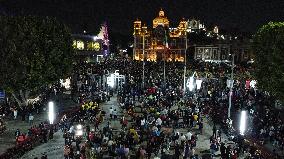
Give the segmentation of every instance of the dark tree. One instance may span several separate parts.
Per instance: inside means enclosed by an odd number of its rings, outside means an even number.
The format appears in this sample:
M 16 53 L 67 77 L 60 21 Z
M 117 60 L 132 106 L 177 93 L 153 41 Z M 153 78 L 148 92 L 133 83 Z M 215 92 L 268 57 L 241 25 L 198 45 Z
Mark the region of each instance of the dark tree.
M 38 90 L 42 87 L 55 82 L 62 78 L 66 77 L 71 72 L 74 54 L 72 43 L 71 35 L 68 28 L 63 24 L 59 23 L 56 19 L 47 17 L 43 18 L 41 17 L 27 16 L 23 17 L 15 16 L 2 16 L 0 19 L 0 48 L 1 46 L 0 55 L 0 87 L 4 88 L 7 92 L 11 93 L 20 107 L 27 105 L 27 100 L 31 92 L 32 93 L 38 93 Z
M 255 68 L 256 68 L 254 73 L 256 78 L 258 82 L 258 87 L 262 89 L 267 91 L 281 100 L 284 101 L 284 23 L 278 22 L 271 22 L 261 27 L 254 36 L 253 49 L 255 53 Z

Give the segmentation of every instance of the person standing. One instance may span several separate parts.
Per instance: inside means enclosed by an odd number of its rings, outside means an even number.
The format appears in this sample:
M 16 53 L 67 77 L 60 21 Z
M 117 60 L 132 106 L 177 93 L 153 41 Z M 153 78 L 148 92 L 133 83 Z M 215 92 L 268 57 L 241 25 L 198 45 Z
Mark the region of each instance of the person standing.
M 190 156 L 190 148 L 188 142 L 184 147 L 183 157 L 184 159 L 188 159 Z
M 199 123 L 199 128 L 200 134 L 203 134 L 203 122 L 201 120 Z
M 179 145 L 177 145 L 179 144 L 175 145 L 175 151 L 174 158 L 179 159 L 179 158 L 181 154 Z
M 216 142 L 212 142 L 214 143 L 211 143 L 210 147 L 211 157 L 213 158 L 214 157 L 216 152 L 218 148 Z
M 112 111 L 113 115 L 113 118 L 116 119 L 117 119 L 117 110 L 115 108 L 113 112 Z
M 15 133 L 15 136 L 17 142 L 17 139 L 20 135 L 21 133 L 19 129 L 17 129 Z
M 221 154 L 221 158 L 226 158 L 226 147 L 224 143 L 221 143 L 220 150 Z
M 18 112 L 16 108 L 13 109 L 14 120 L 18 119 L 17 118 L 17 116 Z
M 220 141 L 218 142 L 221 142 L 221 138 L 222 132 L 220 128 L 218 131 L 217 139 Z
M 114 118 L 113 117 L 113 108 L 111 106 L 109 110 L 110 119 Z
M 29 124 L 30 126 L 33 125 L 34 116 L 30 113 L 29 116 Z
M 217 131 L 215 123 L 214 123 L 213 127 L 212 131 L 213 129 L 213 137 L 216 138 L 216 134 L 217 136 L 216 131 Z
M 64 148 L 64 158 L 67 159 L 69 158 L 70 152 L 70 146 L 69 145 L 65 145 Z

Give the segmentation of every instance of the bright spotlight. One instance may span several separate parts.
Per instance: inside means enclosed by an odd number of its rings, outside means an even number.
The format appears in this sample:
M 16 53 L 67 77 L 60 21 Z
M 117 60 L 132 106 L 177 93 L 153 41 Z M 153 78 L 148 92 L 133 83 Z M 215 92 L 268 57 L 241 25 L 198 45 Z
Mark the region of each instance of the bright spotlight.
M 80 123 L 79 126 L 78 124 L 76 128 L 79 130 L 83 129 L 82 128 L 82 125 Z
M 202 80 L 198 79 L 197 81 L 196 79 L 196 85 L 198 90 L 201 88 Z
M 50 124 L 53 124 L 55 118 L 54 115 L 54 103 L 53 102 L 49 102 L 48 105 L 49 110 L 48 111 L 48 115 Z
M 192 77 L 194 76 L 190 77 L 189 82 L 188 80 L 187 86 L 191 92 L 192 90 L 193 92 L 194 86 L 194 77 Z
M 115 75 L 113 74 L 112 73 L 110 77 L 107 77 L 107 84 L 111 87 L 113 88 L 115 84 Z
M 76 130 L 75 135 L 78 136 L 82 136 L 83 134 L 83 130 Z
M 244 134 L 246 127 L 247 113 L 247 111 L 241 111 L 240 126 L 240 134 L 243 135 L 244 135 Z
M 93 36 L 93 40 L 95 41 L 99 39 L 99 37 L 97 36 Z
M 65 89 L 69 90 L 71 87 L 71 80 L 72 79 L 68 78 L 64 80 L 62 79 L 60 79 L 60 83 L 62 87 L 63 86 Z
M 256 88 L 256 85 L 257 81 L 256 80 L 252 80 L 251 82 L 250 80 L 250 87 L 255 88 Z

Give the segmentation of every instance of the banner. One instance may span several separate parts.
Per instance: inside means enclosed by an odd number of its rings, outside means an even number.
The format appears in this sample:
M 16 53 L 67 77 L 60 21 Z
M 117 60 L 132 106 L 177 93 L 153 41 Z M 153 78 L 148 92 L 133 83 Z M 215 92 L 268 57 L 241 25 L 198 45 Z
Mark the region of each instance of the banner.
M 5 92 L 4 91 L 0 91 L 0 99 L 4 99 L 5 97 Z

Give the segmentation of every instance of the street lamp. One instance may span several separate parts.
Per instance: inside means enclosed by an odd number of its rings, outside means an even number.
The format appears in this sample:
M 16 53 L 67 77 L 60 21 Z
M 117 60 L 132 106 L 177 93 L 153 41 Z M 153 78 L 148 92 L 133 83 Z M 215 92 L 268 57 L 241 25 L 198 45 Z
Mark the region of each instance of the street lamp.
M 243 135 L 244 135 L 244 133 L 246 129 L 246 125 L 247 115 L 247 111 L 241 111 L 240 125 L 239 130 L 240 128 L 240 134 Z
M 201 87 L 202 81 L 201 79 L 197 79 L 196 82 L 196 86 L 198 91 Z
M 83 128 L 81 124 L 78 124 L 76 127 L 75 136 L 78 136 L 79 137 L 83 135 Z
M 194 77 L 196 73 L 195 71 L 192 76 L 191 76 L 187 82 L 187 86 L 189 89 L 189 91 L 193 91 L 196 85 L 195 80 L 194 82 Z
M 55 115 L 54 110 L 54 104 L 51 100 L 48 104 L 48 109 L 49 107 L 48 111 L 48 115 L 50 124 L 53 124 L 55 118 L 54 113 Z
M 143 40 L 142 38 L 143 44 L 143 51 L 142 49 L 143 53 L 143 70 L 142 85 L 143 90 L 145 86 L 145 34 L 143 31 L 142 36 Z
M 188 85 L 189 91 L 193 91 L 194 87 L 194 77 L 192 77 L 194 76 L 190 77 Z
M 232 101 L 233 87 L 233 82 L 234 84 L 233 78 L 234 64 L 234 54 L 232 54 L 232 60 L 231 71 L 231 75 L 229 88 L 230 88 L 229 96 L 229 100 L 228 115 L 228 119 L 230 119 L 231 115 L 231 111 Z
M 185 97 L 186 87 L 186 63 L 187 65 L 186 59 L 187 45 L 187 32 L 184 34 L 186 34 L 185 39 L 185 52 L 184 57 L 185 55 L 184 60 L 184 87 L 183 90 L 184 88 L 183 93 L 185 94 L 183 94 Z

